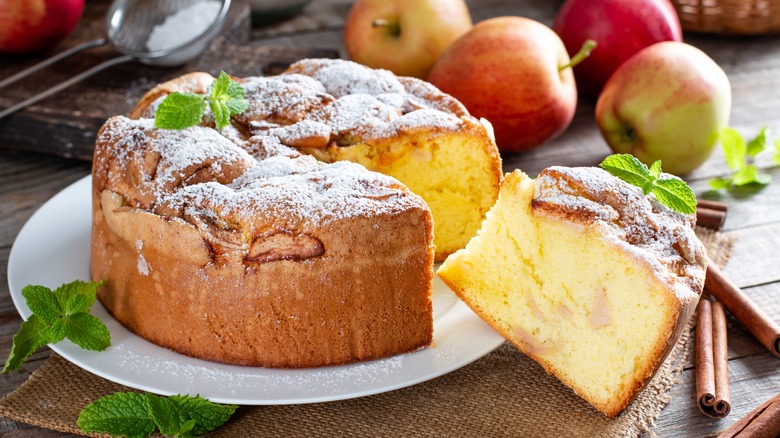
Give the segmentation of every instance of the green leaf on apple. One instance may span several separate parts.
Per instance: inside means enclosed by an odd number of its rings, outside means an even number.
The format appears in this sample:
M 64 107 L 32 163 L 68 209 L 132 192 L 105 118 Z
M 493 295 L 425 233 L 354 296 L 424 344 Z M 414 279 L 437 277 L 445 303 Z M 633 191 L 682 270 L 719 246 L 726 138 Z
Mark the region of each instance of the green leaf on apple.
M 599 167 L 628 183 L 641 188 L 645 195 L 652 193 L 660 203 L 673 210 L 685 214 L 691 214 L 695 212 L 697 203 L 695 195 L 688 185 L 682 180 L 670 175 L 666 176 L 662 174 L 661 161 L 655 161 L 649 168 L 635 157 L 629 154 L 614 154 L 605 158 Z
M 771 175 L 761 172 L 757 166 L 750 161 L 766 148 L 768 130 L 765 126 L 754 138 L 747 142 L 739 131 L 730 127 L 724 127 L 719 134 L 719 139 L 725 155 L 727 165 L 733 172 L 731 176 L 714 178 L 709 181 L 710 187 L 715 190 L 728 189 L 735 187 L 740 187 L 752 184 L 765 185 L 771 183 Z M 776 164 L 780 165 L 780 139 L 775 144 L 775 153 L 774 160 Z

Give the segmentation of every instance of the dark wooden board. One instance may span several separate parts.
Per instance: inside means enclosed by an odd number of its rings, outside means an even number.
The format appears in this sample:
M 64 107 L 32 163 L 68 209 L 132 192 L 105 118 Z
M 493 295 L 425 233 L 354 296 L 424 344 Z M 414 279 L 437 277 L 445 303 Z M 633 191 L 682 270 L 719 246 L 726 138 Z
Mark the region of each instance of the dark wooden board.
M 91 160 L 96 133 L 107 118 L 117 114 L 126 114 L 146 91 L 156 84 L 192 71 L 205 71 L 216 75 L 222 70 L 238 76 L 261 75 L 306 57 L 337 57 L 337 50 L 265 46 L 260 42 L 247 42 L 249 9 L 245 2 L 235 1 L 231 11 L 231 17 L 223 33 L 200 58 L 180 67 L 170 68 L 154 67 L 135 62 L 115 66 L 7 118 L 0 121 L 0 145 L 4 148 L 39 152 L 86 160 Z M 5 108 L 119 54 L 109 47 L 100 47 L 83 52 L 52 66 L 0 91 L 0 108 Z M 76 30 L 67 40 L 49 52 L 34 56 L 0 56 L 0 78 L 8 77 L 56 53 L 84 42 L 100 38 L 104 31 L 104 17 L 110 1 L 90 1 Z

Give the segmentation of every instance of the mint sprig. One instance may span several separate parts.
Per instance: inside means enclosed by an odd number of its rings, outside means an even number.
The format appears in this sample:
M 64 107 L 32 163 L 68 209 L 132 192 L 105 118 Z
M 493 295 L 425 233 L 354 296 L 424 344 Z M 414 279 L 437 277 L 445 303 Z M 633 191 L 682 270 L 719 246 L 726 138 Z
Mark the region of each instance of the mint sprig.
M 155 127 L 163 129 L 181 130 L 201 123 L 207 104 L 214 116 L 217 129 L 220 130 L 229 124 L 231 116 L 245 112 L 248 107 L 248 103 L 245 99 L 245 90 L 240 84 L 232 80 L 223 70 L 210 88 L 208 96 L 192 93 L 186 93 L 174 92 L 168 95 L 160 104 L 155 113 Z
M 76 423 L 83 432 L 107 433 L 114 436 L 141 437 L 148 437 L 158 429 L 166 436 L 185 437 L 199 436 L 220 427 L 230 418 L 237 408 L 237 405 L 224 405 L 213 403 L 199 396 L 179 395 L 163 397 L 147 393 L 119 392 L 95 400 L 83 409 Z
M 17 370 L 25 360 L 39 348 L 47 344 L 59 342 L 66 338 L 82 348 L 95 351 L 102 351 L 110 346 L 110 333 L 102 321 L 88 313 L 96 298 L 96 290 L 103 282 L 91 282 L 76 281 L 63 285 L 53 291 L 45 286 L 28 285 L 22 289 L 22 295 L 33 314 L 21 324 L 18 333 L 14 336 L 11 351 L 3 369 L 3 374 Z
M 710 187 L 715 190 L 729 189 L 735 186 L 741 187 L 750 184 L 766 185 L 771 183 L 771 176 L 760 171 L 756 165 L 752 163 L 752 159 L 766 148 L 768 131 L 765 126 L 754 138 L 747 142 L 739 131 L 730 127 L 724 127 L 719 133 L 719 140 L 723 149 L 727 166 L 733 171 L 730 176 L 712 178 L 709 182 Z M 775 144 L 776 150 L 774 158 L 776 164 L 780 165 L 780 139 Z
M 671 209 L 686 214 L 695 213 L 697 203 L 695 195 L 688 185 L 683 180 L 673 177 L 662 177 L 661 164 L 660 160 L 653 163 L 649 168 L 632 155 L 628 154 L 614 154 L 605 158 L 600 165 L 602 169 L 634 186 L 640 187 L 645 195 L 653 194 L 662 204 Z

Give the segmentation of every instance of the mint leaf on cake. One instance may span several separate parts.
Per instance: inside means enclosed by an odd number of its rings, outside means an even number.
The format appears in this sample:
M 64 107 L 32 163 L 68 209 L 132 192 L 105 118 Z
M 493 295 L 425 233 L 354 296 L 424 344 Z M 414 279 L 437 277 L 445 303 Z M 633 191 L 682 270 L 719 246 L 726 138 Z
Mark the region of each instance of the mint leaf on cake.
M 102 351 L 110 346 L 110 334 L 103 322 L 88 313 L 96 298 L 96 290 L 103 282 L 91 282 L 75 281 L 64 285 L 53 291 L 47 287 L 35 285 L 28 285 L 22 289 L 22 295 L 33 314 L 20 325 L 18 333 L 14 336 L 10 354 L 3 369 L 3 373 L 17 370 L 25 360 L 39 348 L 47 344 L 59 342 L 67 338 L 82 348 L 95 351 Z
M 179 395 L 164 397 L 146 393 L 119 392 L 95 400 L 83 409 L 76 423 L 83 432 L 107 433 L 114 436 L 145 437 L 152 435 L 156 430 L 167 436 L 198 436 L 211 431 L 223 425 L 237 409 L 237 405 L 224 405 L 213 403 L 199 396 Z
M 670 176 L 663 177 L 660 160 L 653 163 L 650 168 L 630 154 L 615 154 L 607 157 L 601 162 L 600 167 L 616 177 L 628 183 L 641 188 L 645 195 L 652 193 L 663 205 L 675 211 L 686 214 L 691 214 L 695 212 L 697 203 L 695 195 L 688 185 L 681 179 Z
M 223 70 L 212 86 L 209 98 L 209 105 L 215 118 L 217 129 L 220 130 L 229 124 L 230 118 L 234 115 L 242 113 L 247 110 L 248 104 L 245 98 L 245 92 L 242 86 L 238 83 L 232 80 Z
M 179 130 L 196 125 L 200 123 L 205 112 L 206 106 L 205 98 L 199 94 L 174 92 L 168 95 L 160 104 L 155 113 L 155 127 L 165 129 Z
M 172 92 L 160 104 L 155 113 L 155 127 L 163 129 L 179 130 L 200 124 L 208 104 L 214 117 L 217 130 L 221 130 L 230 123 L 230 118 L 234 115 L 242 113 L 248 109 L 248 103 L 245 98 L 245 92 L 242 86 L 237 82 L 232 80 L 223 70 L 210 88 L 208 96 L 192 93 Z

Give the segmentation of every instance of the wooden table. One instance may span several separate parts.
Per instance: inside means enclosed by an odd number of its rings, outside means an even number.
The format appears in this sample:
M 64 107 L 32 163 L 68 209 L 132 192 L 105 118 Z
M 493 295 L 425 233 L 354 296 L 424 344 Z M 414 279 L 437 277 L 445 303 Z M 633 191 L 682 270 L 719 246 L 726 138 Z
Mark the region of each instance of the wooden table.
M 32 140 L 45 143 L 47 133 L 40 126 L 57 125 L 62 127 L 50 142 L 63 141 L 89 145 L 94 141 L 94 129 L 102 122 L 101 103 L 91 96 L 93 104 L 78 98 L 96 87 L 110 87 L 121 90 L 111 103 L 114 113 L 123 113 L 153 83 L 176 75 L 176 71 L 160 71 L 136 65 L 120 71 L 105 72 L 67 97 L 52 98 L 0 125 L 0 274 L 0 279 L 6 279 L 8 257 L 14 239 L 27 219 L 51 196 L 90 172 L 90 162 L 14 150 L 29 145 Z M 699 196 L 726 201 L 730 207 L 725 232 L 740 237 L 725 273 L 776 320 L 780 320 L 780 170 L 773 166 L 768 152 L 759 163 L 776 181 L 762 190 L 745 190 L 716 194 L 708 192 L 707 180 L 727 172 L 722 152 L 716 151 L 711 160 L 686 178 Z M 773 357 L 734 320 L 729 319 L 729 364 L 733 405 L 731 416 L 723 420 L 713 420 L 700 415 L 694 403 L 694 370 L 691 355 L 679 382 L 671 392 L 672 399 L 651 430 L 660 437 L 710 436 L 727 427 L 762 402 L 780 391 L 780 359 Z M 685 40 L 707 52 L 729 75 L 733 92 L 731 124 L 751 136 L 765 125 L 780 135 L 780 37 L 731 38 L 685 34 Z M 303 17 L 269 28 L 255 28 L 252 34 L 251 47 L 274 46 L 273 53 L 302 54 L 301 49 L 344 49 L 341 37 L 344 18 L 350 7 L 348 0 L 314 0 Z M 595 165 L 610 152 L 595 126 L 593 102 L 580 102 L 574 121 L 565 133 L 550 143 L 526 154 L 504 156 L 504 171 L 520 167 L 532 175 L 548 165 Z M 499 15 L 525 15 L 549 24 L 560 2 L 541 0 L 489 0 L 469 3 L 475 21 Z M 7 282 L 0 280 L 0 358 L 8 357 L 12 337 L 22 322 L 11 301 Z M 4 396 L 20 385 L 51 353 L 45 347 L 30 358 L 21 371 L 1 376 L 0 396 Z M 63 434 L 34 428 L 5 419 L 0 419 L 0 431 L 8 436 L 51 437 Z M 48 76 L 38 75 L 30 83 L 0 93 L 0 107 L 8 106 L 21 95 L 43 88 Z M 34 62 L 35 58 L 0 57 L 0 72 L 16 71 Z M 80 57 L 74 63 L 86 63 L 107 53 Z M 94 13 L 87 16 L 82 26 L 95 25 L 97 18 Z M 31 125 L 19 132 L 18 120 Z M 56 81 L 63 72 L 51 73 Z

